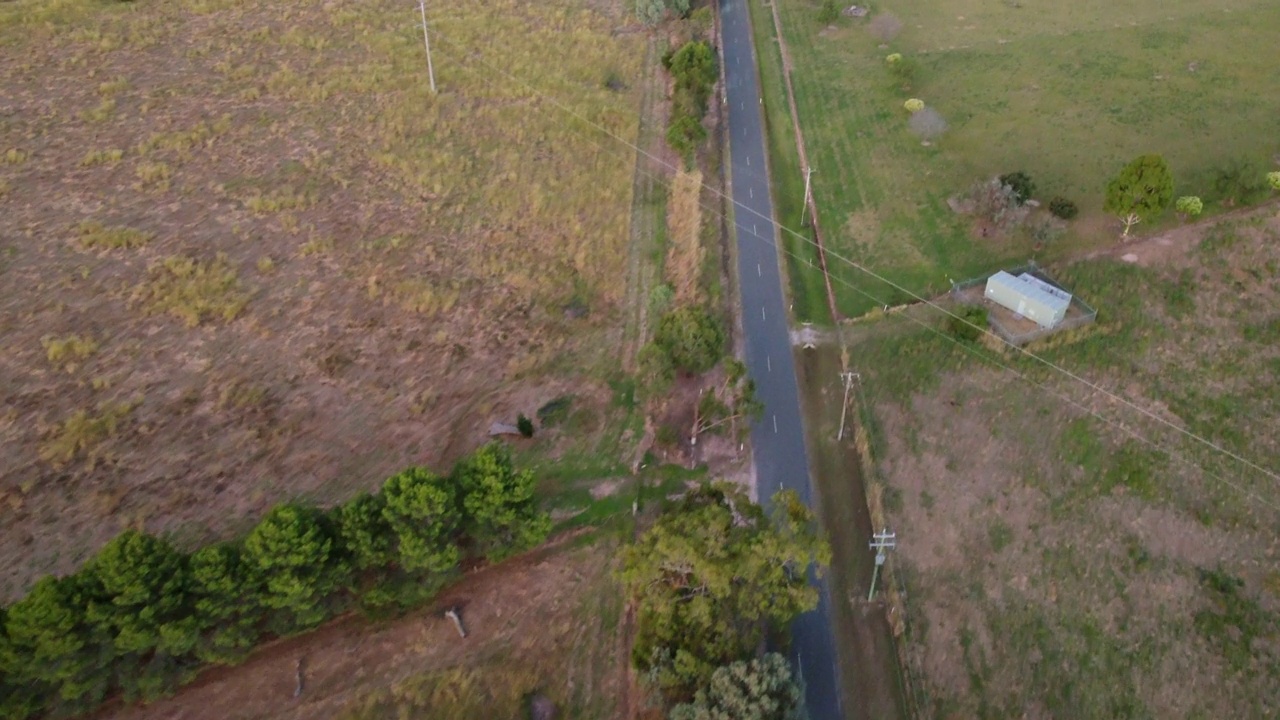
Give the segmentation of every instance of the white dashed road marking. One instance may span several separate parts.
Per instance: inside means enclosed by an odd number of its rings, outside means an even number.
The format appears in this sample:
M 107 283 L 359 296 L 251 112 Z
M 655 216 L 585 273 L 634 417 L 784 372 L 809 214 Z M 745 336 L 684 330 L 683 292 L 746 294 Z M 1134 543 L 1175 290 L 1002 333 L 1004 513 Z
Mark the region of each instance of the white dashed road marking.
M 762 269 L 760 264 L 758 262 L 757 267 L 758 273 L 758 277 L 762 277 Z
M 773 426 L 775 434 L 779 431 L 778 430 L 776 415 L 773 415 L 772 418 L 773 422 Z
M 771 373 L 771 356 L 767 356 L 766 358 L 767 364 L 767 371 Z

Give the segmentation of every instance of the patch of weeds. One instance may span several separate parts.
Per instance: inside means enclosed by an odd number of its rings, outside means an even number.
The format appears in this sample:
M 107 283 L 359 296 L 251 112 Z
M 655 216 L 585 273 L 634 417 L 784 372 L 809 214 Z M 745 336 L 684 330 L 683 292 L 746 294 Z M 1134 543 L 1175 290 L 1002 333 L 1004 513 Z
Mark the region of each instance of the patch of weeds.
M 152 190 L 163 192 L 169 189 L 172 170 L 168 164 L 161 162 L 144 162 L 139 164 L 135 170 L 135 174 L 139 181 L 139 189 Z
M 247 209 L 257 214 L 279 213 L 284 211 L 305 209 L 314 204 L 315 200 L 314 196 L 301 192 L 296 192 L 287 189 L 266 195 L 255 195 L 245 198 L 243 201 Z
M 48 362 L 56 366 L 60 366 L 66 371 L 70 373 L 75 371 L 79 364 L 95 354 L 100 345 L 93 338 L 72 334 L 64 337 L 58 337 L 49 335 L 42 338 L 41 343 L 45 351 Z
M 1149 569 L 1152 563 L 1152 559 L 1150 554 L 1146 547 L 1136 535 L 1131 534 L 1126 537 L 1125 543 L 1127 555 L 1135 572 L 1140 572 Z
M 927 511 L 930 511 L 934 508 L 936 500 L 934 496 L 926 490 L 922 490 L 920 493 L 920 501 L 921 507 Z
M 273 260 L 270 256 L 263 256 L 258 259 L 255 264 L 258 271 L 262 274 L 270 274 L 275 268 L 275 264 Z
M 900 488 L 890 485 L 883 485 L 882 499 L 883 507 L 887 512 L 896 514 L 902 512 L 904 505 L 903 493 Z
M 1174 318 L 1184 318 L 1195 312 L 1195 301 L 1194 296 L 1197 285 L 1194 272 L 1188 269 L 1183 271 L 1176 282 L 1168 282 L 1162 283 L 1162 292 L 1167 312 Z
M 401 307 L 407 311 L 432 316 L 441 312 L 448 312 L 458 300 L 460 293 L 456 287 L 448 286 L 441 288 L 424 279 L 415 278 L 398 282 L 393 287 L 392 294 Z
M 138 248 L 146 245 L 154 236 L 148 233 L 121 226 L 108 227 L 96 221 L 85 221 L 80 224 L 78 240 L 83 248 L 106 249 Z
M 988 536 L 993 552 L 998 553 L 1008 546 L 1013 541 L 1013 534 L 1012 530 L 1006 523 L 998 519 L 988 527 Z
M 1138 446 L 1137 441 L 1129 440 L 1110 458 L 1109 466 L 1103 476 L 1100 490 L 1104 493 L 1109 492 L 1118 487 L 1123 487 L 1129 492 L 1145 500 L 1152 500 L 1158 494 L 1154 475 L 1164 465 L 1165 457 L 1162 453 L 1148 450 Z
M 1213 608 L 1198 612 L 1194 619 L 1195 628 L 1237 672 L 1254 673 L 1280 662 L 1274 641 L 1280 630 L 1280 618 L 1265 609 L 1255 600 L 1244 595 L 1244 581 L 1221 570 L 1200 569 L 1199 576 L 1202 587 L 1209 596 Z
M 151 313 L 168 313 L 184 321 L 188 327 L 196 327 L 209 318 L 228 322 L 236 318 L 247 303 L 248 295 L 240 287 L 235 269 L 229 264 L 225 255 L 220 253 L 212 262 L 202 263 L 187 257 L 173 256 L 150 268 L 150 278 L 135 288 L 133 299 Z
M 196 125 L 193 129 L 154 133 L 137 148 L 139 154 L 144 155 L 154 150 L 161 150 L 179 153 L 185 153 L 199 146 L 210 144 L 216 136 L 226 132 L 231 126 L 231 115 L 223 115 L 212 124 L 203 121 Z
M 83 410 L 78 411 L 65 421 L 57 426 L 40 447 L 40 457 L 46 461 L 58 466 L 65 465 L 81 454 L 88 454 L 92 463 L 97 460 L 95 453 L 99 446 L 115 434 L 119 425 L 134 409 L 136 403 L 113 403 L 100 406 L 96 415 Z
M 946 320 L 946 330 L 947 334 L 963 342 L 976 342 L 985 331 L 989 324 L 988 312 L 985 307 L 976 305 L 965 305 L 956 309 L 954 313 Z
M 268 391 L 260 386 L 238 381 L 233 381 L 223 388 L 219 395 L 218 404 L 219 409 L 248 409 L 262 406 L 268 400 Z
M 11 185 L 6 179 L 0 178 L 0 198 L 4 197 L 9 193 L 11 189 Z
M 96 107 L 80 112 L 80 118 L 87 123 L 98 124 L 106 122 L 113 117 L 116 106 L 116 102 L 114 98 L 107 97 L 103 99 Z
M 574 401 L 575 395 L 570 394 L 560 396 L 546 403 L 535 412 L 541 426 L 545 428 L 551 428 L 564 422 L 568 417 Z
M 1267 345 L 1280 345 L 1280 316 L 1261 322 L 1247 325 L 1242 328 L 1242 336 L 1245 341 Z
M 29 157 L 28 153 L 17 148 L 10 148 L 2 155 L 0 155 L 0 164 L 9 165 L 19 165 L 24 163 Z
M 100 83 L 98 87 L 98 93 L 105 96 L 113 95 L 128 89 L 130 85 L 129 81 L 124 76 L 120 76 L 114 79 Z
M 80 163 L 80 167 L 93 167 L 101 165 L 115 165 L 123 158 L 123 150 L 117 149 L 110 149 L 108 150 L 92 150 L 87 153 Z
M 636 379 L 631 376 L 624 375 L 609 380 L 608 383 L 613 393 L 612 398 L 613 405 L 618 408 L 629 411 L 636 407 L 636 399 L 635 395 L 637 387 Z
M 330 238 L 311 238 L 299 247 L 299 255 L 302 257 L 308 257 L 314 255 L 322 255 L 327 254 L 334 249 L 334 241 Z

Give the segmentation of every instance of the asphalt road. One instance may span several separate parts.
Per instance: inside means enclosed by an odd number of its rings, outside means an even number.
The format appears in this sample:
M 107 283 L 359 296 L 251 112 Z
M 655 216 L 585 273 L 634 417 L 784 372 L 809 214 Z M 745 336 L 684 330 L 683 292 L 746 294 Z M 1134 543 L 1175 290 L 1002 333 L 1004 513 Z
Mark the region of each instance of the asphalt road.
M 746 345 L 746 363 L 764 407 L 762 418 L 751 431 L 760 498 L 765 501 L 778 489 L 794 489 L 812 508 L 813 500 L 797 382 L 789 335 L 788 310 L 782 285 L 766 160 L 761 101 L 755 53 L 746 0 L 722 0 L 722 47 L 725 69 L 731 171 L 740 286 L 740 303 Z M 837 720 L 842 717 L 835 649 L 831 630 L 829 593 L 825 582 L 819 582 L 820 602 L 818 609 L 800 616 L 793 625 L 793 660 L 803 677 L 810 720 Z

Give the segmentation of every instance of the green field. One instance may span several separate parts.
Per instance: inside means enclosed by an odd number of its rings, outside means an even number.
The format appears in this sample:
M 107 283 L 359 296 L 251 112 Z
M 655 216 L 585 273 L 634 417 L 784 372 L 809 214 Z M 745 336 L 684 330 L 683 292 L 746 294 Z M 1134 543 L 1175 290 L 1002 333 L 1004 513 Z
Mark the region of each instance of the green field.
M 840 18 L 833 27 L 820 25 L 816 0 L 780 0 L 779 9 L 795 69 L 793 76 L 801 122 L 814 168 L 814 187 L 829 250 L 883 274 L 915 292 L 933 293 L 945 288 L 949 279 L 962 279 L 1036 253 L 1031 243 L 1023 238 L 977 239 L 944 202 L 979 179 L 1021 169 L 1033 176 L 1042 201 L 1059 194 L 1077 201 L 1082 211 L 1066 238 L 1038 254 L 1049 259 L 1115 241 L 1117 232 L 1101 211 L 1104 184 L 1130 157 L 1147 152 L 1163 153 L 1174 171 L 1177 193 L 1203 196 L 1209 213 L 1223 209 L 1224 193 L 1213 185 L 1214 171 L 1237 158 L 1251 161 L 1250 176 L 1269 170 L 1280 147 L 1280 100 L 1267 90 L 1274 85 L 1274 40 L 1280 29 L 1280 5 L 1240 0 L 1209 5 L 1185 0 L 1128 3 L 1123 12 L 1100 0 L 1079 3 L 930 0 L 888 3 L 874 9 L 894 13 L 903 23 L 902 33 L 884 47 L 867 30 L 868 19 Z M 905 297 L 837 259 L 832 264 L 842 313 L 859 315 L 875 303 L 844 284 L 848 282 L 889 304 Z M 951 130 L 927 148 L 910 132 L 902 103 L 907 97 L 919 97 L 945 117 Z M 884 57 L 897 51 L 918 62 L 919 70 L 907 91 L 890 77 Z

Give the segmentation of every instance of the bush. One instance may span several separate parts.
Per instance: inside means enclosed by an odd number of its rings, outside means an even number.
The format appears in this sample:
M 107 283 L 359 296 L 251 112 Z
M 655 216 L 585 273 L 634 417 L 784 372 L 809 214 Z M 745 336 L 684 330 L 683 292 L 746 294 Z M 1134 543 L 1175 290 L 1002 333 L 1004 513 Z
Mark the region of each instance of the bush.
M 1000 176 L 999 179 L 1002 184 L 1010 187 L 1013 191 L 1019 204 L 1024 204 L 1033 197 L 1035 189 L 1034 183 L 1028 175 L 1023 171 L 1016 172 Z
M 998 178 L 987 181 L 976 183 L 969 192 L 969 201 L 973 206 L 974 215 L 989 224 L 998 231 L 1006 231 L 1021 225 L 1028 215 L 1029 208 L 1018 202 L 1016 194 L 1012 187 L 1003 183 Z
M 828 25 L 837 21 L 840 15 L 840 10 L 835 0 L 823 0 L 818 15 L 819 24 Z
M 1213 188 L 1219 200 L 1226 206 L 1232 206 L 1238 204 L 1249 204 L 1258 200 L 1266 193 L 1268 180 L 1258 164 L 1251 160 L 1238 158 L 1226 162 L 1213 171 Z
M 675 369 L 693 373 L 709 371 L 723 357 L 726 338 L 724 329 L 720 321 L 703 308 L 683 307 L 667 313 L 659 320 L 655 333 L 654 342 L 669 358 Z
M 707 133 L 699 118 L 689 115 L 682 115 L 673 119 L 668 129 L 667 136 L 668 145 L 683 158 L 687 165 L 692 165 L 696 157 L 696 150 L 707 137 Z
M 1275 171 L 1267 174 L 1266 177 L 1269 186 L 1274 190 L 1280 191 L 1280 171 Z
M 1054 215 L 1059 218 L 1066 220 L 1070 220 L 1074 218 L 1078 215 L 1078 207 L 1074 202 L 1066 198 L 1059 196 L 1055 196 L 1049 203 L 1048 209 Z
M 1175 211 L 1183 215 L 1190 217 L 1197 217 L 1203 210 L 1203 203 L 1200 197 L 1194 196 L 1184 196 L 1178 198 L 1175 203 Z
M 1060 220 L 1041 214 L 1037 214 L 1031 218 L 1027 225 L 1027 234 L 1036 246 L 1048 245 L 1059 239 L 1065 232 L 1064 224 Z
M 977 341 L 985 331 L 989 321 L 987 308 L 981 306 L 973 305 L 965 305 L 949 316 L 946 322 L 946 330 L 948 334 L 962 342 L 972 343 Z
M 917 98 L 912 98 L 905 101 L 903 106 L 908 112 L 915 113 L 919 112 L 925 108 L 925 103 L 921 100 Z
M 522 437 L 531 438 L 534 433 L 534 425 L 532 420 L 522 413 L 517 417 L 517 428 Z
M 901 62 L 903 58 L 902 54 L 894 52 L 886 56 L 886 62 L 891 65 Z

